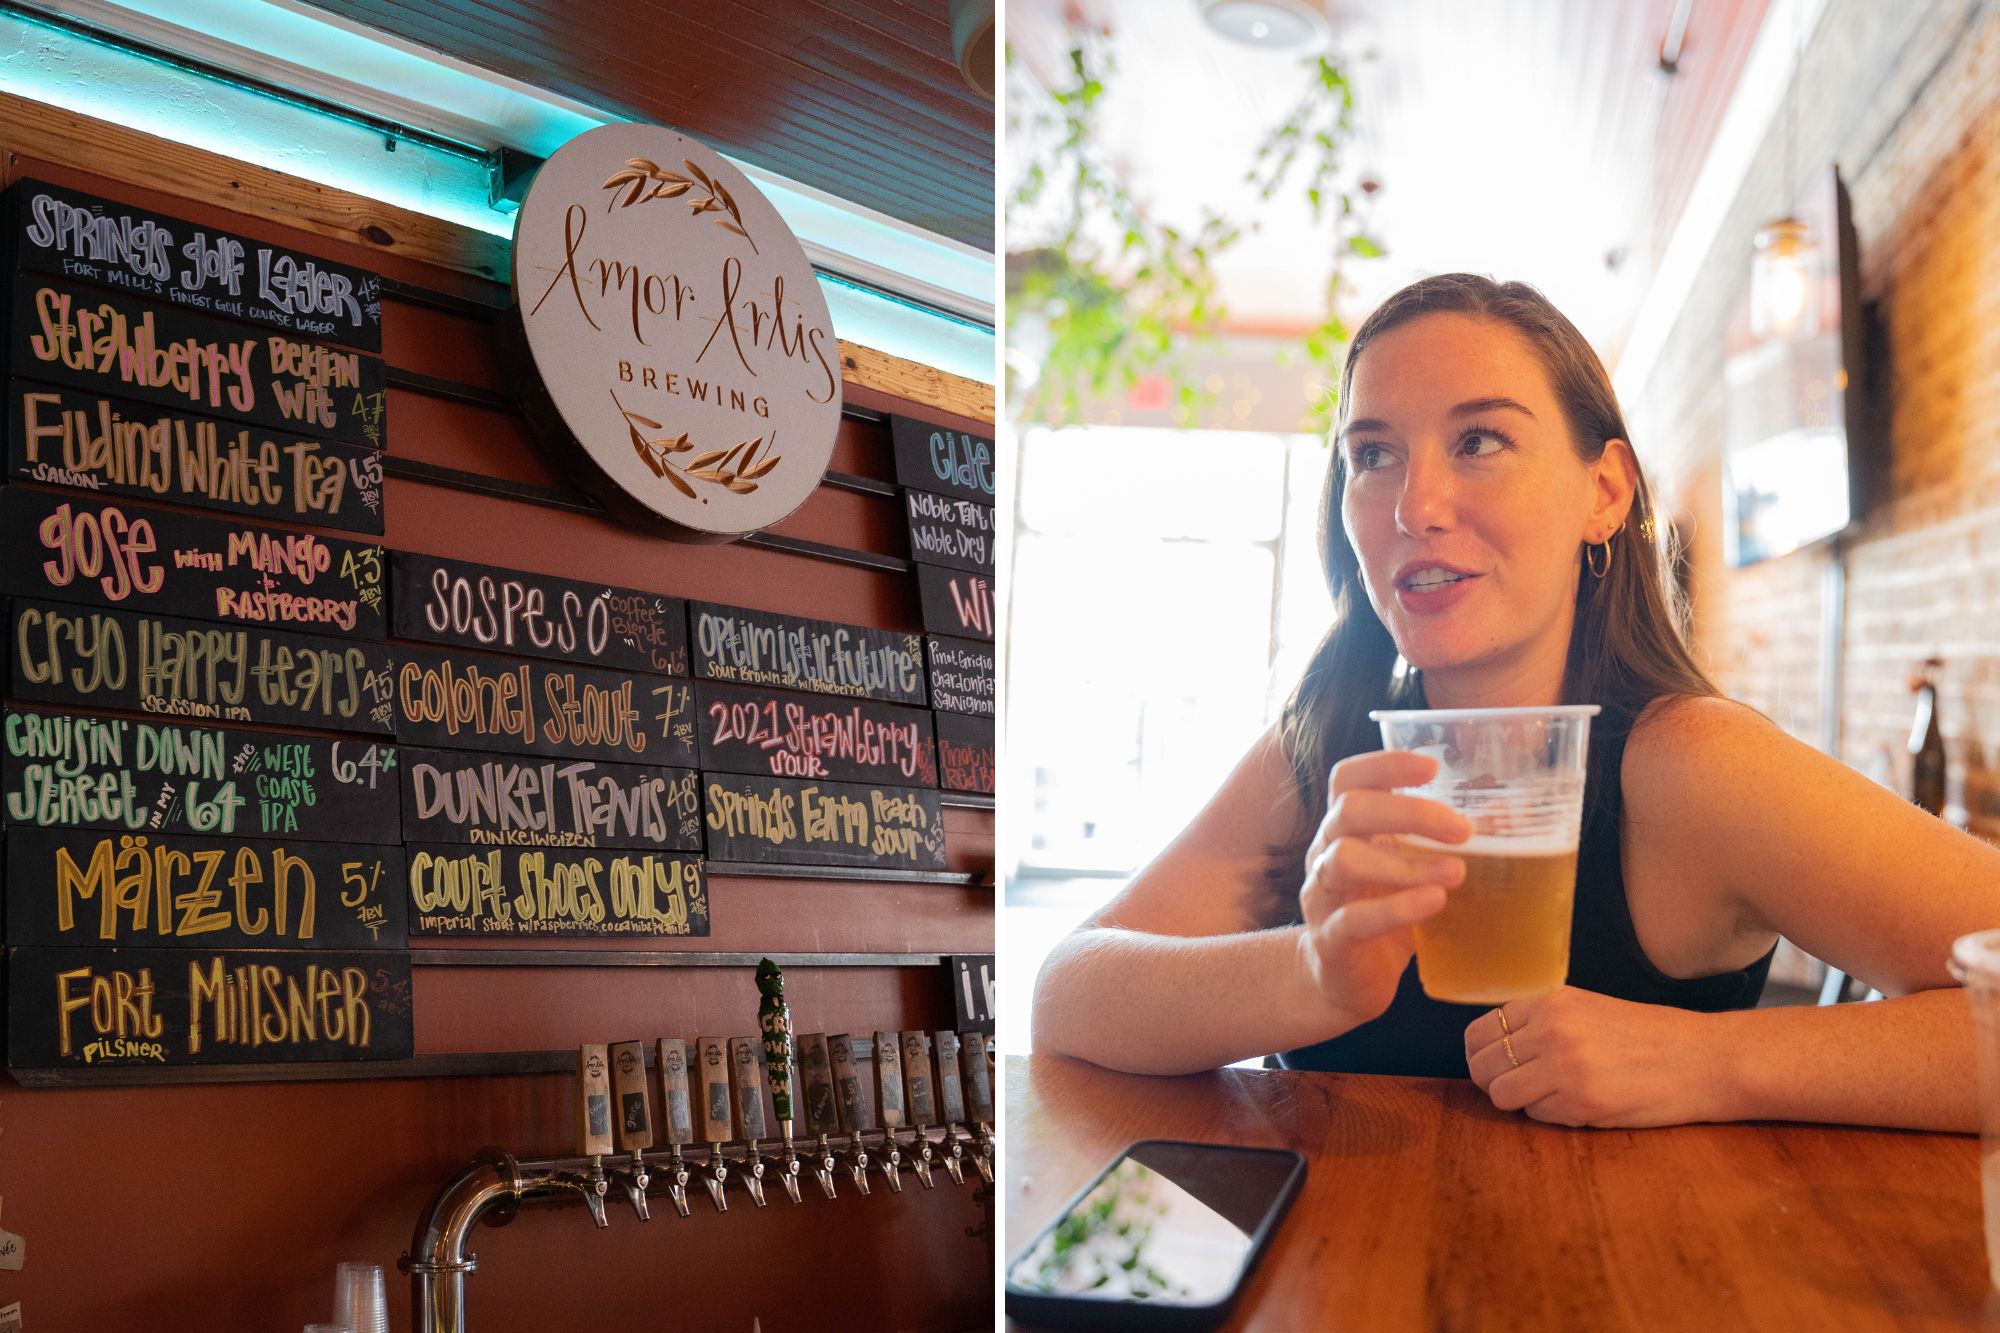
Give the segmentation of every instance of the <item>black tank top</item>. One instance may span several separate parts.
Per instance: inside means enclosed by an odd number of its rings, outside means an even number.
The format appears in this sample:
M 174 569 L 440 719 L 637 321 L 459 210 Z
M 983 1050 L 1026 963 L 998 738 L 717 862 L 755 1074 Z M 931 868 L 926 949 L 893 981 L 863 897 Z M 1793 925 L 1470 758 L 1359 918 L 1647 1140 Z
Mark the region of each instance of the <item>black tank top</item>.
M 1624 749 L 1622 738 L 1587 777 L 1584 818 L 1580 833 L 1568 985 L 1627 1000 L 1711 1013 L 1756 1006 L 1776 947 L 1745 969 L 1691 979 L 1668 978 L 1644 953 L 1630 915 L 1623 882 L 1620 855 L 1622 796 L 1619 775 Z M 1284 1068 L 1439 1077 L 1469 1077 L 1463 1039 L 1466 1026 L 1491 1006 L 1457 1005 L 1430 999 L 1421 988 L 1413 958 L 1388 1009 L 1381 1016 L 1328 1041 L 1279 1054 L 1278 1061 Z

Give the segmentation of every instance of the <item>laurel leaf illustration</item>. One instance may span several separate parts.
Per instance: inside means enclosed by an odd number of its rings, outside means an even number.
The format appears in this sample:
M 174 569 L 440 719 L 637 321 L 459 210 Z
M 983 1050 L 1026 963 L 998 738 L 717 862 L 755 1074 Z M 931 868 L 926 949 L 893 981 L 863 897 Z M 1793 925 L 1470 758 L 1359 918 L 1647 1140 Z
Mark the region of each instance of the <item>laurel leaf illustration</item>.
M 724 186 L 717 182 L 713 186 L 714 192 L 730 214 L 740 222 L 741 216 L 735 202 Z
M 684 164 L 696 179 L 706 186 L 713 188 L 713 184 L 710 178 L 699 165 L 690 160 L 684 159 Z
M 689 441 L 687 433 L 684 432 L 668 443 L 668 452 L 677 453 L 691 451 L 694 447 Z
M 664 428 L 661 422 L 653 420 L 635 412 L 621 409 L 629 423 L 634 423 L 652 430 L 659 430 Z
M 672 471 L 668 470 L 663 475 L 677 490 L 689 499 L 697 498 L 693 488 Z
M 717 450 L 703 454 L 693 459 L 686 465 L 689 470 L 708 467 L 717 463 L 723 459 L 725 452 Z
M 732 493 L 745 494 L 753 492 L 758 489 L 754 482 L 746 481 L 733 478 L 725 483 L 727 487 Z
M 759 448 L 763 442 L 762 436 L 750 442 L 748 450 L 741 459 L 740 467 L 746 469 L 751 465 Z
M 731 466 L 737 456 L 745 447 L 745 443 L 740 443 L 728 450 L 718 466 L 725 469 Z
M 718 220 L 720 225 L 730 231 L 749 239 L 749 233 L 741 227 L 731 222 Z
M 719 468 L 707 468 L 697 469 L 690 467 L 688 471 L 688 475 L 697 479 L 715 482 L 720 482 L 724 480 L 724 473 Z
M 647 197 L 648 201 L 661 198 L 675 198 L 689 191 L 692 187 L 692 183 L 684 181 L 673 182 L 661 181 Z
M 643 157 L 628 158 L 626 163 L 627 167 L 649 176 L 657 176 L 662 174 L 659 166 L 651 160 Z
M 753 479 L 765 476 L 782 460 L 782 456 L 770 456 L 754 467 L 746 468 L 741 474 L 744 478 Z

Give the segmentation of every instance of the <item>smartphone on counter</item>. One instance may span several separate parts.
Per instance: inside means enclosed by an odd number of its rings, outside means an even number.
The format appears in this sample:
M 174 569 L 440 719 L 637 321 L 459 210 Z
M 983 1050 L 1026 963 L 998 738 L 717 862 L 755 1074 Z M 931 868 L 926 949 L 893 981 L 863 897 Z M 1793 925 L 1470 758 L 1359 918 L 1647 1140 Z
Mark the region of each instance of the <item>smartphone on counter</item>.
M 1211 1328 L 1228 1313 L 1302 1185 L 1306 1169 L 1304 1157 L 1292 1151 L 1165 1140 L 1134 1142 L 1064 1207 L 1055 1220 L 1009 1263 L 1004 1287 L 1008 1316 L 1029 1325 L 1139 1330 Z

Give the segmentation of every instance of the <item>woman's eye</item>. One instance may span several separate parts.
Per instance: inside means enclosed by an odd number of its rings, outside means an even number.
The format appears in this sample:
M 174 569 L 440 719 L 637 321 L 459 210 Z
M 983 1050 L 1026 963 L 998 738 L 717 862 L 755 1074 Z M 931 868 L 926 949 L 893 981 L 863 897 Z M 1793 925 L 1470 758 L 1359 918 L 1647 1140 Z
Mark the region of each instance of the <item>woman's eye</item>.
M 1384 460 L 1384 451 L 1381 446 L 1370 443 L 1363 443 L 1354 446 L 1350 454 L 1350 461 L 1355 471 L 1359 472 L 1372 470 L 1380 465 Z
M 1505 448 L 1505 443 L 1499 436 L 1483 431 L 1473 431 L 1463 437 L 1461 447 L 1466 456 L 1481 457 L 1496 453 Z

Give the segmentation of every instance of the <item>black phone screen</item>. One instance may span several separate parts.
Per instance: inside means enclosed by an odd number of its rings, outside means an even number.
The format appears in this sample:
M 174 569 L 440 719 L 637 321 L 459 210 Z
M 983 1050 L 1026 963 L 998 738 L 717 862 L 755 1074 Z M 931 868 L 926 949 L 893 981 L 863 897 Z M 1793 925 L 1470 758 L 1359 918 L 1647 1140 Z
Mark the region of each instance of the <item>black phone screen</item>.
M 1230 1299 L 1266 1237 L 1295 1195 L 1304 1172 L 1304 1160 L 1294 1152 L 1159 1140 L 1134 1143 L 1010 1265 L 1007 1284 L 1012 1294 L 1167 1307 L 1213 1307 Z

